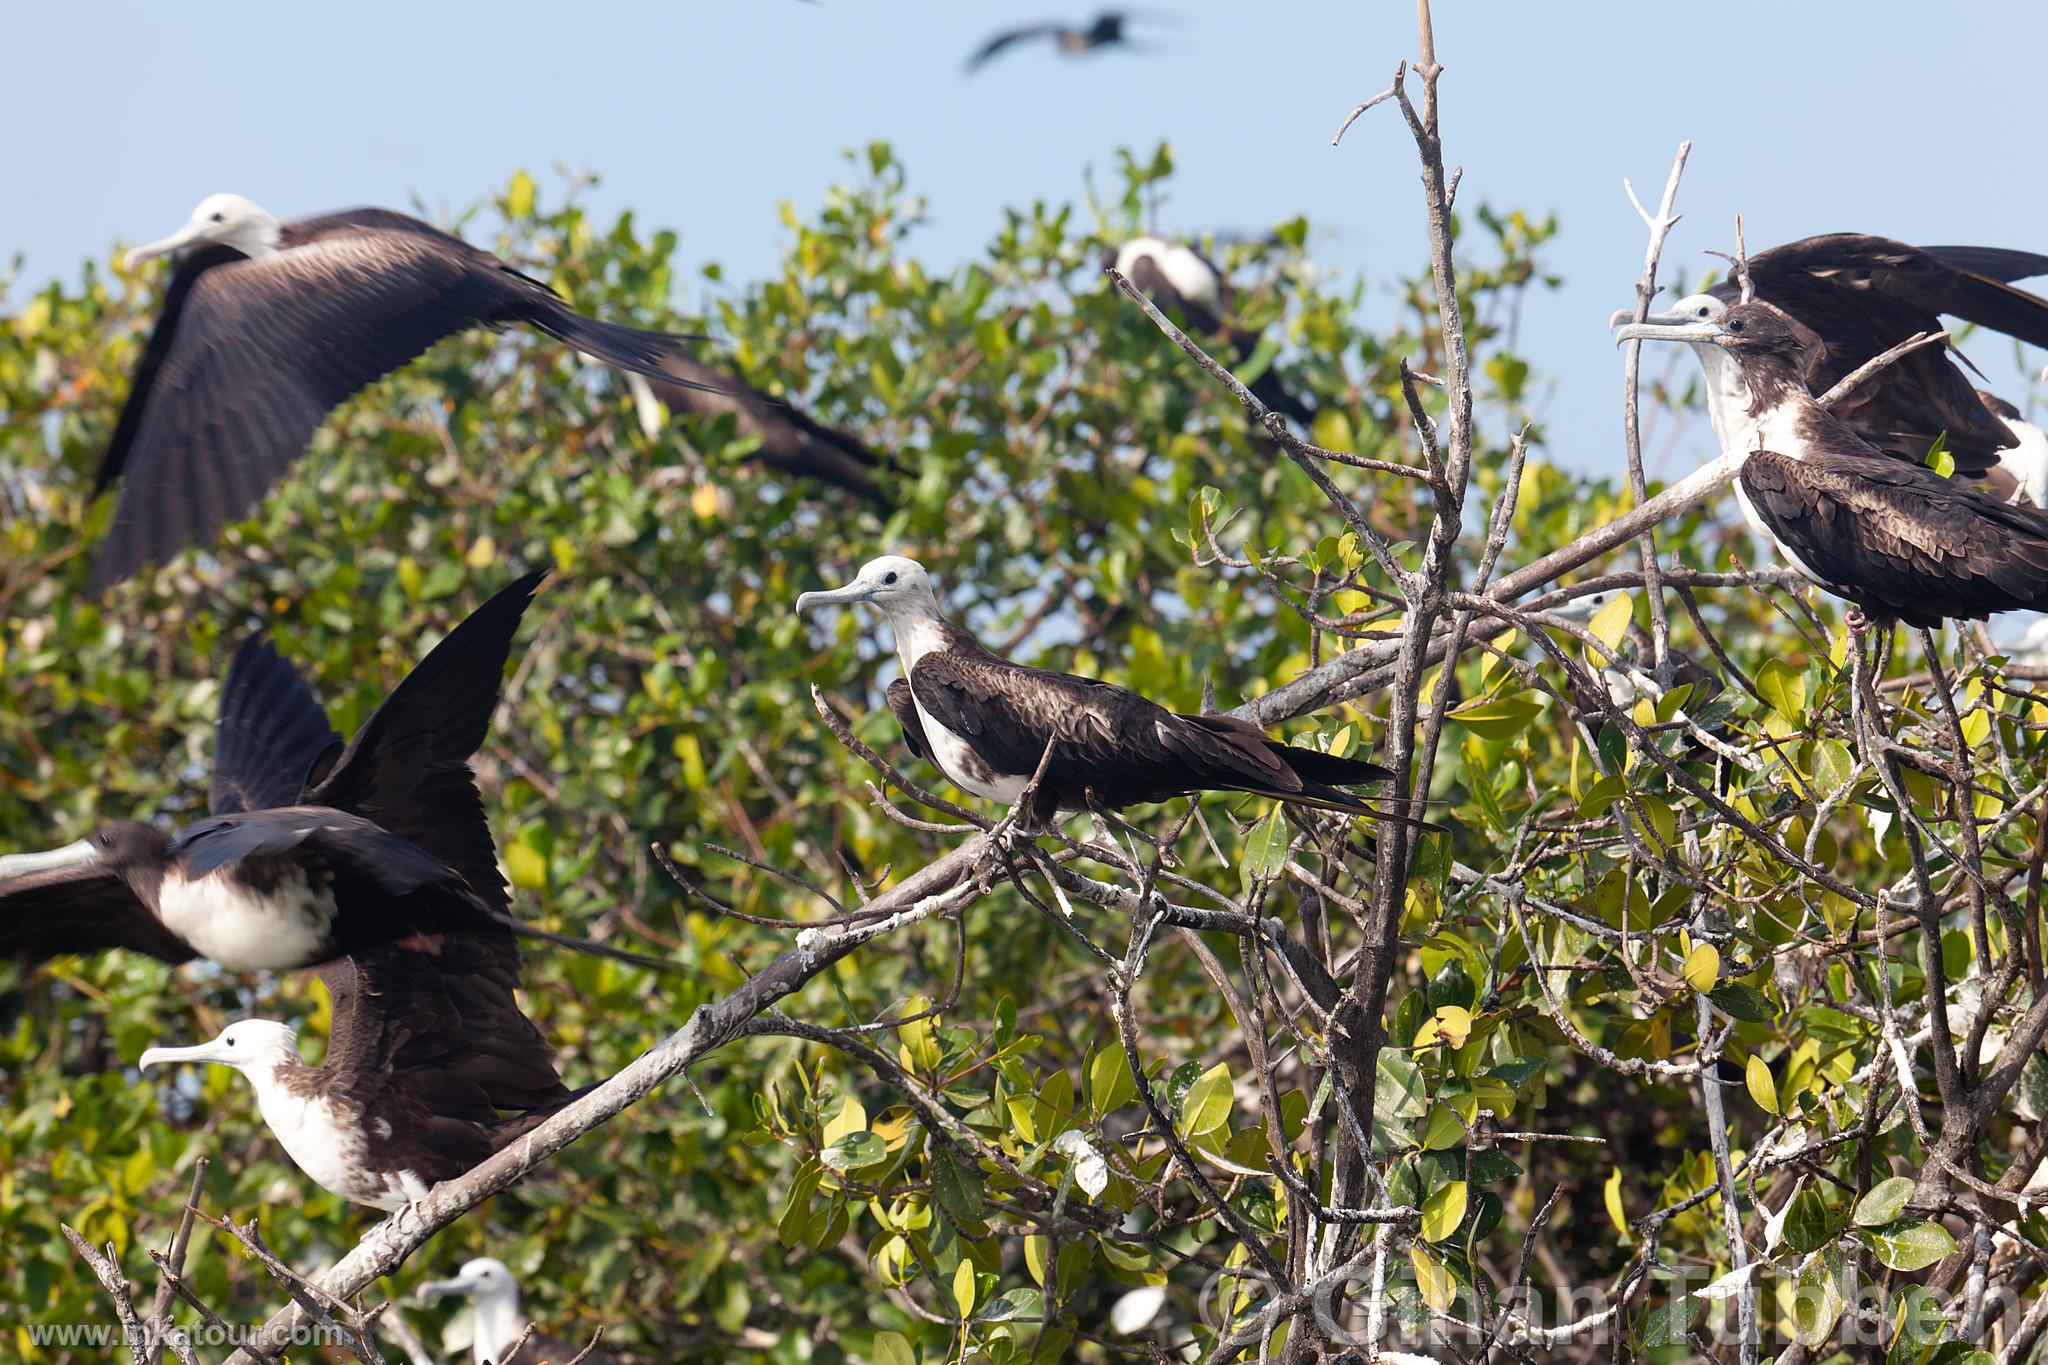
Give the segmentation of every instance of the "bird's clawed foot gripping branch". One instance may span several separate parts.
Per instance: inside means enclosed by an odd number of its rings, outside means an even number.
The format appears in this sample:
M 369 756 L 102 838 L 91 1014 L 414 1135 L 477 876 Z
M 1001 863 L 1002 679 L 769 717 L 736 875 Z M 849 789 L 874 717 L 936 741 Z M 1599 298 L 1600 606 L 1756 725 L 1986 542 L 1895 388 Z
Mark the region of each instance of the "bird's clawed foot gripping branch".
M 285 1025 L 241 1019 L 208 1042 L 145 1050 L 139 1065 L 224 1064 L 247 1077 L 279 1145 L 318 1184 L 389 1215 L 316 1274 L 301 1274 L 245 1220 L 202 1209 L 201 1162 L 143 1313 L 112 1248 L 64 1231 L 111 1299 L 135 1365 L 203 1359 L 173 1309 L 229 1329 L 188 1283 L 187 1244 L 203 1220 L 263 1271 L 286 1301 L 229 1359 L 277 1362 L 316 1328 L 336 1351 L 380 1362 L 379 1334 L 425 1354 L 374 1288 L 450 1224 L 742 1038 L 844 1059 L 894 1100 L 886 1122 L 849 1096 L 797 1176 L 782 1227 L 789 1247 L 820 1254 L 848 1231 L 804 1202 L 824 1187 L 868 1203 L 901 1267 L 888 1302 L 928 1324 L 1021 1323 L 1012 1359 L 1118 1346 L 1155 1360 L 1527 1360 L 1598 1339 L 1712 1354 L 1702 1314 L 1726 1316 L 1726 1357 L 1755 1365 L 1778 1319 L 1767 1275 L 1803 1294 L 1780 1365 L 1822 1356 L 1837 1330 L 1894 1331 L 1839 1289 L 1852 1270 L 1910 1273 L 1952 1340 L 2026 1359 L 2048 1313 L 1996 1299 L 2048 1281 L 2048 1232 L 2031 1203 L 2048 1125 L 1987 1165 L 1985 1147 L 2048 1029 L 2040 940 L 2048 787 L 2029 735 L 2044 724 L 1980 630 L 1944 647 L 1943 623 L 2048 605 L 2048 439 L 1969 385 L 1946 351 L 1941 314 L 2048 342 L 2048 307 L 2012 287 L 2040 258 L 1840 236 L 1749 254 L 1737 226 L 1733 281 L 1654 310 L 1690 143 L 1680 146 L 1654 210 L 1626 189 L 1649 237 L 1622 362 L 1627 508 L 1550 546 L 1524 544 L 1517 502 L 1534 479 L 1525 432 L 1483 459 L 1453 217 L 1461 170 L 1446 161 L 1430 4 L 1419 0 L 1419 53 L 1342 121 L 1333 143 L 1398 109 L 1419 160 L 1432 333 L 1398 375 L 1402 459 L 1369 458 L 1315 442 L 1314 408 L 1253 368 L 1215 268 L 1165 242 L 1112 256 L 1110 283 L 1187 357 L 1187 383 L 1217 385 L 1323 500 L 1333 553 L 1281 556 L 1202 496 L 1186 541 L 1195 568 L 1236 574 L 1310 627 L 1307 666 L 1231 710 L 1173 711 L 1116 684 L 1016 663 L 949 618 L 923 564 L 888 553 L 794 606 L 874 608 L 888 623 L 900 673 L 885 698 L 908 751 L 982 806 L 957 804 L 878 751 L 856 706 L 812 687 L 816 716 L 863 773 L 865 803 L 931 853 L 913 872 L 785 865 L 760 850 L 707 850 L 769 876 L 809 913 L 749 914 L 656 843 L 650 852 L 698 915 L 770 931 L 779 951 L 613 1075 L 574 1090 L 519 1002 L 519 937 L 657 968 L 661 959 L 528 926 L 513 915 L 473 774 L 519 624 L 546 574 L 517 578 L 433 648 L 346 744 L 280 652 L 252 639 L 225 678 L 209 814 L 169 833 L 128 821 L 56 850 L 0 859 L 0 948 L 26 961 L 106 948 L 321 977 L 333 1001 L 325 1061 L 308 1066 Z M 115 581 L 214 533 L 290 466 L 334 404 L 452 330 L 519 321 L 732 418 L 761 439 L 760 454 L 886 505 L 890 460 L 690 360 L 675 337 L 591 320 L 508 264 L 402 216 L 374 212 L 289 224 L 224 195 L 153 251 L 189 251 L 100 479 L 127 481 L 98 579 Z M 340 239 L 471 300 L 403 335 L 282 372 L 223 343 L 214 382 L 250 388 L 250 464 L 163 515 L 163 483 L 191 477 L 203 387 L 170 382 L 226 314 L 287 292 L 316 244 Z M 1022 1084 L 1015 1014 L 964 1040 L 945 1036 L 978 952 L 967 917 L 984 903 L 1042 924 L 1086 966 L 1073 996 L 1106 1021 L 1083 1079 Z M 1537 1153 L 1607 1149 L 1600 1118 L 1516 1123 L 1555 1071 L 1557 1084 L 1631 1085 L 1705 1138 L 1698 1160 L 1660 1189 L 1623 1191 Z M 1721 455 L 1654 494 L 1644 469 L 1640 343 L 1661 339 L 1698 355 Z M 1146 1290 L 1200 1272 L 1207 1298 L 1171 1345 L 1123 1343 L 1073 1309 L 1092 1275 Z M 1729 485 L 1779 567 L 1708 569 L 1659 552 L 1659 534 Z M 1149 1026 L 1165 957 L 1196 964 L 1244 1073 Z M 929 972 L 932 985 L 876 1018 L 800 1016 L 847 964 L 895 954 Z M 504 1264 L 481 1257 L 429 1290 L 469 1297 L 499 1361 L 541 1348 Z M 1602 1207 L 1623 1239 L 1595 1305 L 1565 1313 L 1552 1239 L 1584 1236 Z M 1762 601 L 1799 640 L 1798 659 L 1745 660 L 1716 592 Z M 1548 707 L 1572 748 L 1570 789 L 1538 790 L 1516 738 Z M 1816 981 L 1830 1047 L 1773 1049 L 1783 981 Z M 1845 823 L 1903 858 L 1885 885 L 1844 875 L 1839 854 Z M 1720 1273 L 1695 1293 L 1659 1253 L 1682 1224 Z M 1923 1158 L 1910 1178 L 1872 1159 L 1870 1142 L 1903 1124 Z M 1123 41 L 1101 26 L 1012 32 L 1077 51 Z M 1512 1208 L 1487 1186 L 1527 1163 L 1550 1183 Z M 1013 1242 L 1039 1289 L 988 1296 Z M 1335 723 L 1305 744 L 1268 732 L 1312 715 Z M 1512 1215 L 1522 1236 L 1506 1260 L 1485 1236 Z M 1747 1098 L 1765 1125 L 1746 1142 L 1730 1114 Z M 1489 928 L 1480 946 L 1439 931 L 1461 917 Z M 794 1134 L 773 1096 L 760 1097 L 763 1127 Z M 1804 590 L 1848 602 L 1839 631 Z M 1122 812 L 1165 802 L 1173 817 L 1139 824 Z M 1563 582 L 1618 550 L 1633 564 Z M 1189 871 L 1234 862 L 1228 889 Z M 1463 788 L 1471 829 L 1442 809 Z M 1589 1001 L 1626 1001 L 1590 1025 Z

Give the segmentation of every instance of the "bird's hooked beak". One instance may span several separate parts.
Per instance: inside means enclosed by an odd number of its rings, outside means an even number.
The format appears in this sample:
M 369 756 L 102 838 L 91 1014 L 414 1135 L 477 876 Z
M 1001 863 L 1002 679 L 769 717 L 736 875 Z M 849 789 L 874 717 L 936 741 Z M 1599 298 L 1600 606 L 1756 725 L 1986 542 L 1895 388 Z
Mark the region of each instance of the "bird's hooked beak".
M 126 270 L 132 272 L 149 260 L 174 253 L 193 243 L 203 239 L 208 224 L 194 221 L 188 223 L 176 232 L 155 242 L 133 248 L 125 254 L 123 263 Z
M 204 1043 L 182 1047 L 150 1047 L 143 1052 L 137 1063 L 139 1070 L 146 1071 L 154 1066 L 184 1064 L 214 1064 L 235 1065 L 242 1059 L 233 1055 L 218 1038 Z
M 430 1304 L 444 1297 L 456 1296 L 467 1297 L 473 1295 L 480 1286 L 474 1277 L 459 1275 L 453 1278 L 425 1282 L 419 1285 L 415 1292 L 416 1300 L 422 1304 Z
M 816 606 L 852 603 L 872 600 L 879 590 L 879 585 L 857 580 L 836 589 L 806 592 L 800 595 L 796 601 L 795 608 L 798 612 L 804 612 Z
M 1613 333 L 1616 344 L 1631 340 L 1677 342 L 1699 342 L 1719 344 L 1726 334 L 1720 322 L 1700 320 L 1682 312 L 1651 313 L 1640 323 L 1629 322 L 1617 327 Z M 1625 316 L 1617 313 L 1616 318 Z
M 0 882 L 31 873 L 89 863 L 97 858 L 98 850 L 90 839 L 82 839 L 57 849 L 41 852 L 0 856 Z

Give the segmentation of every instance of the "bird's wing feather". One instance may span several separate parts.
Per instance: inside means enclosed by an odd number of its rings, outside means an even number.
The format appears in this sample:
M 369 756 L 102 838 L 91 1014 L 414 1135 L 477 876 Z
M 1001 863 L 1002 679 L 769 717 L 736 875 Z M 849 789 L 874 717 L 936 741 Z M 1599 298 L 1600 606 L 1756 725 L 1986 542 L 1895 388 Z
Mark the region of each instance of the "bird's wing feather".
M 1169 714 L 1140 695 L 1109 683 L 1015 664 L 982 651 L 950 650 L 926 654 L 912 668 L 909 681 L 918 705 L 936 722 L 963 739 L 999 774 L 1028 775 L 1036 771 L 1049 743 L 1054 747 L 1046 778 L 1056 788 L 1097 786 L 1104 772 L 1118 764 L 1157 762 L 1165 756 L 1149 719 Z
M 181 265 L 101 473 L 101 482 L 125 476 L 116 517 L 95 567 L 97 582 L 115 581 L 171 555 L 188 542 L 209 539 L 224 522 L 242 516 L 295 462 L 330 410 L 362 387 L 420 355 L 436 341 L 530 302 L 538 286 L 411 232 L 378 230 L 336 235 L 262 259 L 223 259 L 212 248 Z
M 886 703 L 901 727 L 905 743 L 918 758 L 931 762 L 931 750 L 908 682 L 900 677 L 891 681 L 886 690 Z
M 134 950 L 173 964 L 194 960 L 195 952 L 161 924 L 120 876 L 90 864 L 27 873 L 0 883 L 0 955 L 34 963 L 69 953 L 89 953 L 118 948 Z
M 482 745 L 499 698 L 512 640 L 524 611 L 546 574 L 541 571 L 526 575 L 499 592 L 451 631 L 399 684 L 352 739 L 332 769 L 307 796 L 307 801 L 359 814 L 407 840 L 460 873 L 486 904 L 501 912 L 509 906 L 509 893 L 497 866 L 495 847 L 469 761 Z
M 1058 24 L 1042 23 L 1020 27 L 995 34 L 968 59 L 967 69 L 971 72 L 1010 46 L 1023 41 L 1055 35 L 1062 31 Z
M 672 411 L 705 418 L 731 412 L 738 435 L 755 437 L 760 442 L 754 456 L 764 464 L 785 473 L 813 478 L 886 505 L 888 501 L 875 482 L 871 472 L 887 462 L 849 433 L 820 424 L 799 409 L 768 397 L 734 377 L 679 353 L 666 358 L 662 364 L 673 382 L 654 381 L 653 391 Z
M 299 800 L 321 755 L 343 743 L 307 684 L 268 641 L 253 635 L 242 643 L 229 667 L 216 726 L 214 762 L 209 807 L 213 814 L 227 814 L 294 804 Z
M 1818 575 L 1862 601 L 1916 624 L 1933 624 L 1946 617 L 1977 617 L 1993 612 L 2048 605 L 2048 515 L 2027 507 L 2006 505 L 1947 481 L 1926 468 L 1876 455 L 1820 454 L 1800 462 L 1766 450 L 1749 456 L 1740 475 L 1744 490 L 1761 517 Z

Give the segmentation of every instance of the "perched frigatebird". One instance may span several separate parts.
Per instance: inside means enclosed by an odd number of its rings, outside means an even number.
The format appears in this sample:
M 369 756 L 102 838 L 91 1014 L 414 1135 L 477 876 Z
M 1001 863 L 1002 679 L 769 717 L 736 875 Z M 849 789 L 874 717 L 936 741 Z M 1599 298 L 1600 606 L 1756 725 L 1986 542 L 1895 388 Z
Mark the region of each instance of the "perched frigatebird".
M 1183 243 L 1147 234 L 1129 239 L 1116 251 L 1110 264 L 1165 312 L 1178 313 L 1186 326 L 1202 336 L 1223 338 L 1230 351 L 1225 361 L 1232 366 L 1243 363 L 1257 348 L 1259 336 L 1235 322 L 1235 294 L 1229 279 L 1208 257 Z M 1293 395 L 1270 366 L 1246 387 L 1268 407 L 1307 427 L 1314 422 L 1314 409 Z
M 1802 239 L 1748 257 L 1747 270 L 1756 299 L 1773 304 L 1816 335 L 1820 348 L 1808 378 L 1813 394 L 1825 393 L 1849 373 L 1898 344 L 1939 327 L 1942 315 L 1956 316 L 2037 346 L 2048 346 L 2048 301 L 2011 286 L 2014 280 L 2048 273 L 2048 255 L 1996 248 L 1942 246 L 1918 248 L 1880 236 L 1840 233 Z M 1851 391 L 1834 409 L 1835 415 L 1870 446 L 1915 463 L 1923 462 L 1938 437 L 1954 456 L 1957 477 L 1970 481 L 1989 480 L 1998 494 L 2048 506 L 2048 439 L 2007 405 L 1977 390 L 1945 347 L 1927 346 L 1901 357 Z M 1757 420 L 1746 404 L 1739 370 L 1727 353 L 1707 343 L 1693 344 L 1705 372 L 1708 412 L 1724 450 L 1754 449 Z M 1739 280 L 1730 279 L 1649 317 L 1654 325 L 1713 323 L 1742 298 Z
M 1732 362 L 1731 400 L 1747 413 L 1752 429 L 1734 485 L 1746 518 L 1800 574 L 1859 607 L 1849 624 L 1861 628 L 1863 616 L 1931 627 L 1947 619 L 1981 619 L 1998 612 L 2048 607 L 2048 511 L 2001 500 L 1916 462 L 1884 453 L 1814 399 L 1808 387 L 1823 345 L 1812 331 L 1772 304 L 1759 301 L 1727 307 L 1717 319 L 1655 320 L 1621 327 L 1616 338 L 1677 341 L 1712 349 Z
M 252 637 L 236 652 L 221 699 L 209 816 L 174 829 L 120 820 L 56 851 L 0 857 L 0 954 L 34 962 L 59 954 L 126 948 L 178 964 L 202 956 L 236 969 L 296 969 L 426 933 L 503 933 L 566 941 L 515 921 L 469 761 L 485 738 L 518 621 L 546 573 L 536 571 L 502 590 L 446 636 L 385 700 L 345 747 L 307 686 L 268 642 Z M 580 949 L 640 960 L 616 950 L 578 943 Z
M 238 195 L 220 194 L 204 199 L 178 233 L 128 253 L 127 266 L 183 250 L 108 449 L 95 476 L 95 495 L 120 478 L 124 484 L 113 525 L 93 567 L 96 587 L 115 582 L 202 540 L 254 505 L 297 459 L 330 410 L 370 382 L 402 366 L 448 335 L 477 326 L 529 325 L 600 361 L 661 380 L 681 338 L 581 316 L 545 285 L 489 253 L 407 215 L 381 209 L 359 209 L 285 222 Z
M 1063 812 L 1110 810 L 1211 790 L 1242 791 L 1298 805 L 1357 815 L 1383 815 L 1340 788 L 1390 780 L 1393 772 L 1369 761 L 1339 757 L 1275 741 L 1250 722 L 1224 715 L 1178 715 L 1119 685 L 1005 661 L 941 614 L 930 577 L 916 561 L 892 554 L 871 561 L 843 588 L 802 593 L 796 608 L 864 601 L 882 611 L 892 629 L 903 676 L 890 684 L 887 699 L 910 748 L 963 790 L 1014 807 L 1044 761 L 1044 777 L 1025 816 L 1042 829 Z
M 1022 26 L 997 33 L 971 55 L 966 68 L 970 74 L 1007 48 L 1022 42 L 1049 40 L 1058 52 L 1067 56 L 1077 56 L 1111 46 L 1130 46 L 1125 26 L 1133 16 L 1123 11 L 1105 11 L 1085 28 L 1050 22 Z
M 442 1297 L 458 1296 L 469 1300 L 471 1316 L 470 1365 L 565 1365 L 574 1359 L 584 1365 L 614 1365 L 615 1357 L 600 1351 L 589 1352 L 538 1331 L 529 1331 L 530 1323 L 521 1309 L 519 1284 L 503 1261 L 482 1256 L 464 1263 L 454 1278 L 421 1283 L 416 1292 L 420 1301 L 430 1303 Z M 525 1344 L 514 1352 L 523 1337 Z
M 454 935 L 423 935 L 418 943 L 388 945 L 326 961 L 314 971 L 331 993 L 331 1022 L 325 1061 L 317 1068 L 302 1061 L 292 1027 L 263 1019 L 238 1020 L 206 1044 L 150 1048 L 138 1060 L 141 1069 L 186 1063 L 224 1064 L 240 1072 L 255 1089 L 261 1116 L 295 1164 L 321 1186 L 352 1202 L 391 1212 L 417 1205 L 434 1184 L 460 1175 L 532 1128 L 575 1096 L 558 1080 L 552 1049 L 511 999 L 519 972 L 510 937 L 500 933 L 492 944 Z

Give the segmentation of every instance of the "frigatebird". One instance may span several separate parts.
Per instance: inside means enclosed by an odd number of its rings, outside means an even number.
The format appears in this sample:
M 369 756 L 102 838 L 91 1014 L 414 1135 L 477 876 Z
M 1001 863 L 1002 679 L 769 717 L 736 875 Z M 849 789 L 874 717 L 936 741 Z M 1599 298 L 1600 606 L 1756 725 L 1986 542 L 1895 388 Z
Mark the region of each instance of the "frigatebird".
M 2048 511 L 2004 501 L 1918 463 L 1885 453 L 1815 400 L 1808 388 L 1823 346 L 1812 331 L 1773 304 L 1757 301 L 1728 307 L 1717 319 L 1652 320 L 1619 328 L 1616 338 L 1678 341 L 1712 349 L 1732 361 L 1731 400 L 1749 415 L 1755 444 L 1743 447 L 1735 487 L 1746 518 L 1801 575 L 1857 606 L 1848 623 L 1859 630 L 1868 618 L 1931 627 L 1947 619 L 1982 619 L 1997 612 L 2048 607 Z
M 2048 255 L 1998 248 L 1942 246 L 1919 248 L 1878 236 L 1838 233 L 1800 239 L 1748 257 L 1747 272 L 1756 299 L 1773 304 L 1817 335 L 1820 346 L 1809 380 L 1813 393 L 1824 393 L 1859 366 L 1917 335 L 1940 328 L 1942 315 L 1955 316 L 2038 346 L 2048 346 L 2048 301 L 2011 286 L 2014 280 L 2048 273 Z M 1872 447 L 1915 463 L 1923 462 L 1938 438 L 1953 455 L 1958 478 L 1990 481 L 2000 494 L 2029 497 L 2036 506 L 2048 505 L 2048 438 L 2018 419 L 2017 411 L 1976 389 L 1945 348 L 1929 346 L 1903 356 L 1853 390 L 1834 409 L 1836 416 Z M 1743 400 L 1740 374 L 1727 354 L 1704 342 L 1693 345 L 1705 371 L 1708 411 L 1724 450 L 1753 449 L 1757 423 Z M 1740 281 L 1732 278 L 1648 318 L 1655 324 L 1712 323 L 1743 298 Z
M 1223 715 L 1188 715 L 1171 712 L 1133 691 L 1102 681 L 1014 663 L 995 654 L 941 614 L 931 578 L 917 561 L 890 554 L 870 561 L 842 588 L 800 594 L 796 609 L 863 601 L 881 610 L 892 629 L 903 676 L 891 682 L 886 697 L 912 752 L 932 763 L 954 784 L 977 796 L 1015 807 L 1043 762 L 1044 774 L 1025 817 L 1042 829 L 1063 812 L 1110 810 L 1211 790 L 1238 791 L 1349 815 L 1384 815 L 1340 788 L 1390 780 L 1394 773 L 1378 764 L 1297 747 L 1272 739 L 1250 722 Z
M 1109 46 L 1130 45 L 1124 27 L 1133 15 L 1120 11 L 1104 11 L 1086 28 L 1050 22 L 1022 26 L 997 33 L 971 55 L 965 67 L 970 74 L 1007 48 L 1019 43 L 1044 39 L 1049 40 L 1058 52 L 1066 56 L 1082 55 Z
M 1204 255 L 1189 245 L 1145 233 L 1122 243 L 1109 263 L 1167 314 L 1179 314 L 1187 328 L 1206 337 L 1222 337 L 1229 349 L 1228 365 L 1243 364 L 1257 349 L 1258 335 L 1235 322 L 1235 291 L 1227 276 Z M 1314 409 L 1291 393 L 1270 366 L 1246 387 L 1268 407 L 1307 427 L 1314 423 Z
M 116 582 L 213 534 L 255 504 L 297 459 L 330 410 L 369 383 L 411 361 L 445 336 L 477 326 L 527 325 L 606 363 L 659 379 L 682 338 L 580 316 L 548 287 L 497 257 L 408 215 L 372 207 L 283 222 L 240 195 L 214 194 L 200 203 L 183 229 L 126 255 L 129 269 L 153 257 L 183 251 L 107 451 L 95 476 L 95 496 L 119 479 L 124 483 L 113 525 L 93 567 L 95 587 Z
M 253 636 L 235 654 L 221 699 L 208 816 L 172 830 L 138 821 L 116 821 L 57 851 L 0 857 L 0 954 L 34 962 L 56 955 L 126 948 L 178 964 L 201 956 L 235 969 L 293 970 L 426 933 L 516 933 L 639 961 L 637 956 L 552 935 L 515 921 L 469 761 L 484 741 L 518 621 L 546 574 L 541 570 L 503 589 L 447 635 L 391 693 L 345 747 L 308 687 L 268 642 Z
M 730 374 L 680 354 L 665 356 L 661 363 L 668 378 L 647 382 L 648 395 L 659 399 L 671 411 L 707 420 L 731 413 L 736 434 L 759 442 L 750 457 L 780 473 L 813 479 L 857 495 L 885 510 L 892 501 L 876 480 L 876 472 L 891 464 L 887 457 L 869 448 L 849 432 L 822 424 L 790 404 L 769 397 Z M 648 424 L 650 440 L 658 431 Z
M 262 1018 L 236 1021 L 206 1044 L 145 1049 L 138 1067 L 207 1062 L 232 1067 L 252 1083 L 262 1117 L 294 1163 L 317 1183 L 346 1200 L 390 1212 L 416 1205 L 436 1183 L 458 1176 L 528 1131 L 575 1096 L 558 1079 L 552 1050 L 511 998 L 519 972 L 509 936 L 488 944 L 456 935 L 423 934 L 419 943 L 387 945 L 327 961 L 315 970 L 331 994 L 331 1024 L 324 1064 L 310 1067 L 299 1055 L 294 1029 Z
M 565 1365 L 574 1359 L 585 1365 L 614 1365 L 615 1357 L 600 1351 L 589 1352 L 536 1330 L 529 1332 L 530 1322 L 521 1309 L 519 1285 L 508 1267 L 495 1257 L 478 1257 L 463 1264 L 454 1278 L 422 1283 L 415 1292 L 421 1302 L 430 1303 L 442 1297 L 458 1296 L 469 1300 L 471 1317 L 470 1365 Z M 523 1337 L 525 1345 L 513 1351 Z

